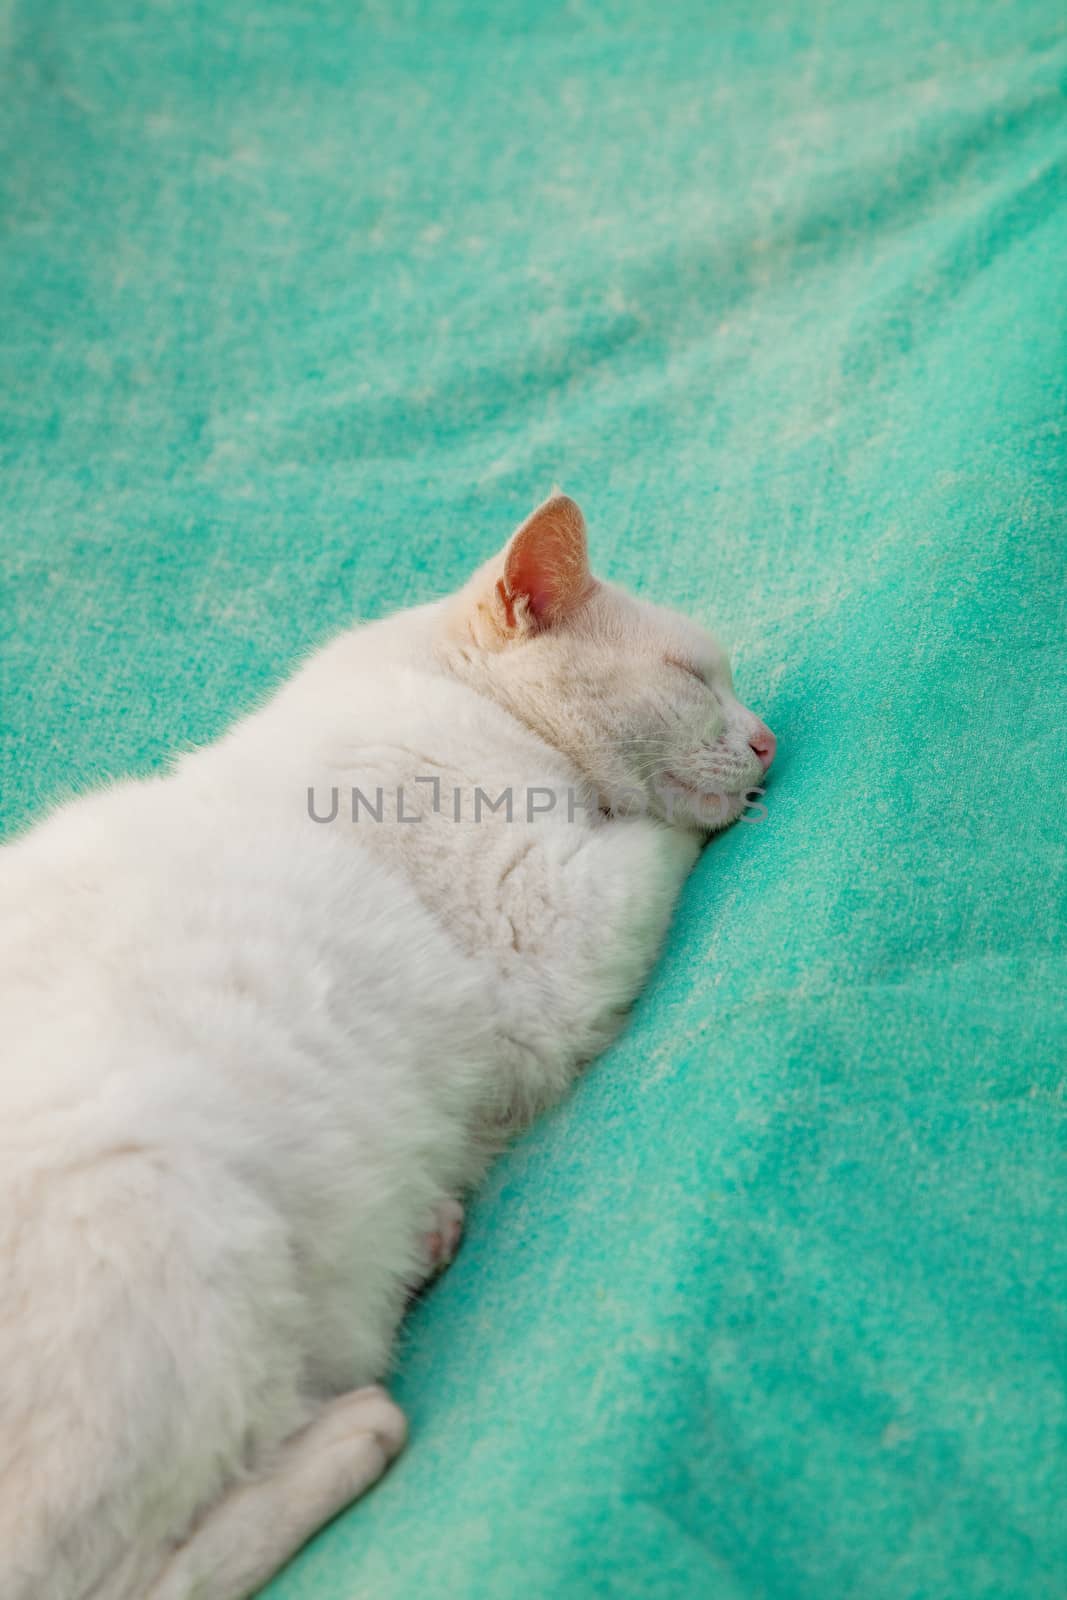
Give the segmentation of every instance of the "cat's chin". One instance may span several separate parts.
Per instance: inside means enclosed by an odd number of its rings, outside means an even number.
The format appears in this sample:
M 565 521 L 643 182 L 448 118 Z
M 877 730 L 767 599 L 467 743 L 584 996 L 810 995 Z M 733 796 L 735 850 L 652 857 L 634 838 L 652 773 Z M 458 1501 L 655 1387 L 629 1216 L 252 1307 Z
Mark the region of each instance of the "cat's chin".
M 704 791 L 671 773 L 661 775 L 657 785 L 661 799 L 666 808 L 667 820 L 683 826 L 687 824 L 707 832 L 713 832 L 725 827 L 737 819 L 745 809 L 748 802 L 746 793 Z

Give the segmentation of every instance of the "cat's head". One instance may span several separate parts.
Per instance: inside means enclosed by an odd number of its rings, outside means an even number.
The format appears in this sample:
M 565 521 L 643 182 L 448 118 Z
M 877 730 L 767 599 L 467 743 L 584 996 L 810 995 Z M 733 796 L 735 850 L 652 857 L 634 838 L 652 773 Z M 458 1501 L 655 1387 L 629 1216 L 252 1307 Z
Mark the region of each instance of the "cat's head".
M 638 599 L 593 575 L 589 567 L 584 520 L 578 506 L 566 496 L 554 495 L 523 523 L 500 554 L 480 569 L 447 609 L 448 652 L 453 669 L 570 757 L 593 786 L 602 806 L 613 811 L 645 810 L 684 827 L 712 831 L 735 819 L 746 806 L 746 794 L 761 784 L 775 752 L 775 735 L 735 696 L 728 658 L 713 637 L 687 618 Z

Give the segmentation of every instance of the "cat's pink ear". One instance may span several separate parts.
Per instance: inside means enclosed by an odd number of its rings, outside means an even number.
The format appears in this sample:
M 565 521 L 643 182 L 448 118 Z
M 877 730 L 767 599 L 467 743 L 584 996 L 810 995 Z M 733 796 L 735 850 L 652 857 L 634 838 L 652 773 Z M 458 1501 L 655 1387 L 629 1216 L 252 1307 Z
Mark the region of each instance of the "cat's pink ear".
M 555 494 L 543 503 L 517 530 L 504 552 L 503 572 L 497 584 L 497 595 L 509 631 L 521 631 L 531 625 L 540 631 L 560 622 L 587 598 L 594 583 L 589 566 L 584 517 L 576 503 L 566 495 Z

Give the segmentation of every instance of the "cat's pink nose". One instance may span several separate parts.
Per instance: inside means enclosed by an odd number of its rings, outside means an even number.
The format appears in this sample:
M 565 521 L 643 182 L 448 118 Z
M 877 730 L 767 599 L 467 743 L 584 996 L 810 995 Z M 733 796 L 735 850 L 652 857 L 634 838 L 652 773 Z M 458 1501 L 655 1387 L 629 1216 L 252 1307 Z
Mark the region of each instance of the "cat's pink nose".
M 764 771 L 768 770 L 773 761 L 776 749 L 776 737 L 764 723 L 758 722 L 755 730 L 750 737 L 749 742 L 750 747 L 757 756 Z

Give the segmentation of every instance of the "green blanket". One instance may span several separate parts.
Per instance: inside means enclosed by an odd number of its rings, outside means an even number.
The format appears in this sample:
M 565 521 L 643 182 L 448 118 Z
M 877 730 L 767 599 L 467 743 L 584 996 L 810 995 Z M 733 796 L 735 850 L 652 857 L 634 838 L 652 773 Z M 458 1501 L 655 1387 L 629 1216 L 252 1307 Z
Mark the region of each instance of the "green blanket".
M 691 880 L 665 954 L 623 1040 L 491 1175 L 458 1262 L 409 1318 L 394 1387 L 412 1417 L 412 1446 L 381 1486 L 322 1534 L 270 1588 L 270 1600 L 591 1600 L 602 1595 L 720 1600 L 1040 1600 L 1067 1584 L 1067 1215 L 1062 834 L 1067 250 L 1067 32 L 1061 3 L 728 3 L 276 0 L 0 0 L 0 378 L 3 824 L 8 831 L 102 774 L 148 771 L 181 745 L 213 736 L 331 629 L 454 587 L 557 481 L 584 504 L 600 571 L 714 625 L 733 649 L 739 690 L 780 737 L 765 819 L 715 840 Z

